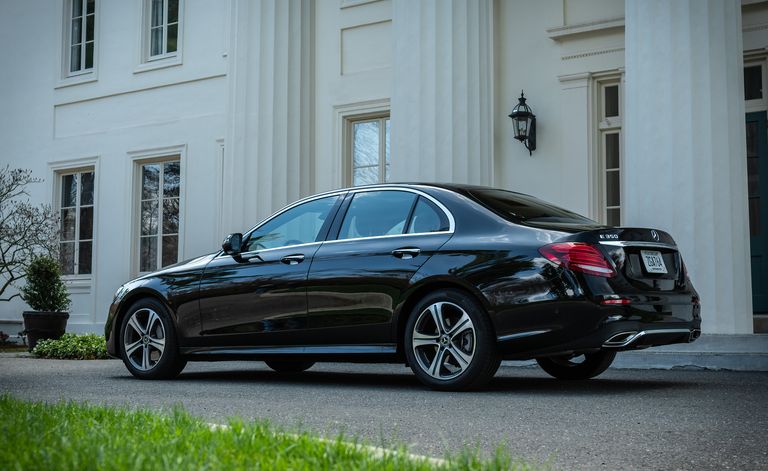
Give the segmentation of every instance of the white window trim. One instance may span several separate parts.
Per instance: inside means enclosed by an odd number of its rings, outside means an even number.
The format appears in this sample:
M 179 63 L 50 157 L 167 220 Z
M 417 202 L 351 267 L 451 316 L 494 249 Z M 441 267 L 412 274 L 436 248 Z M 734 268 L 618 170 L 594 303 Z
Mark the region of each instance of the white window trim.
M 352 186 L 353 157 L 351 151 L 352 128 L 350 123 L 383 118 L 385 116 L 391 119 L 390 104 L 390 98 L 381 99 L 334 106 L 334 131 L 333 156 L 339 156 L 340 168 L 333 173 L 337 176 L 336 186 Z M 383 148 L 381 154 L 383 159 Z
M 99 51 L 101 42 L 99 36 L 101 20 L 101 12 L 102 6 L 100 1 L 96 0 L 94 22 L 94 49 L 93 68 L 74 72 L 69 72 L 70 52 L 70 37 L 72 0 L 65 0 L 62 2 L 61 39 L 61 45 L 58 64 L 59 69 L 56 75 L 59 79 L 54 88 L 60 88 L 97 81 L 98 77 Z
M 607 204 L 606 171 L 605 162 L 606 152 L 604 135 L 614 133 L 619 133 L 619 206 L 620 216 L 619 225 L 624 224 L 625 183 L 625 174 L 623 124 L 622 119 L 624 115 L 624 77 L 623 70 L 592 75 L 592 108 L 591 119 L 594 143 L 593 149 L 593 168 L 592 172 L 595 184 L 591 185 L 593 193 L 593 218 L 602 224 L 607 224 Z M 604 87 L 618 85 L 619 111 L 619 117 L 604 117 L 603 95 Z
M 141 25 L 139 39 L 139 55 L 138 64 L 134 70 L 134 74 L 154 70 L 182 65 L 183 48 L 184 14 L 184 0 L 179 0 L 177 44 L 177 51 L 154 56 L 150 55 L 151 39 L 150 40 L 151 4 L 151 0 L 143 0 L 139 2 L 141 6 Z M 164 16 L 167 15 L 167 7 L 164 10 Z
M 132 151 L 128 152 L 127 162 L 130 167 L 126 173 L 131 179 L 131 183 L 127 185 L 128 191 L 127 198 L 131 201 L 130 254 L 131 259 L 130 264 L 131 276 L 137 276 L 146 272 L 139 271 L 140 239 L 140 198 L 138 197 L 141 193 L 141 165 L 176 160 L 180 161 L 179 215 L 177 260 L 184 260 L 184 242 L 186 237 L 185 224 L 186 218 L 185 209 L 186 164 L 187 146 L 183 144 L 172 146 Z M 158 265 L 157 269 L 162 268 Z
M 761 99 L 745 100 L 745 113 L 763 111 L 768 110 L 768 64 L 764 55 L 763 57 L 755 59 L 754 57 L 748 59 L 745 56 L 743 67 L 744 69 L 755 66 L 760 66 L 761 68 L 763 96 Z
M 357 167 L 360 168 L 377 166 L 379 174 L 377 183 L 386 183 L 386 121 L 390 119 L 390 115 L 388 112 L 384 114 L 377 114 L 373 115 L 367 114 L 348 117 L 345 121 L 345 133 L 344 154 L 345 152 L 344 160 L 347 164 L 348 169 L 345 175 L 347 184 L 354 187 L 354 125 L 361 123 L 367 123 L 376 122 L 379 126 L 379 147 L 378 151 L 379 159 L 376 165 Z
M 61 177 L 65 175 L 85 171 L 94 171 L 94 205 L 91 264 L 91 274 L 83 275 L 63 275 L 62 277 L 73 294 L 78 292 L 89 293 L 96 276 L 99 238 L 98 233 L 99 203 L 100 199 L 99 188 L 100 173 L 99 168 L 99 155 L 81 158 L 49 162 L 48 165 L 50 178 L 52 183 L 49 187 L 52 193 L 50 199 L 52 207 L 59 215 L 60 211 Z

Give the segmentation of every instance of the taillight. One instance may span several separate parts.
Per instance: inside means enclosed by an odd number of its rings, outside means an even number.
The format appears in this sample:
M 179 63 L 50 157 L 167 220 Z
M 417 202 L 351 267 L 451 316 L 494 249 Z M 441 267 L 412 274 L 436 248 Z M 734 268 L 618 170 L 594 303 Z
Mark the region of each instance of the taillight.
M 539 252 L 546 258 L 557 265 L 563 265 L 564 267 L 573 271 L 578 271 L 593 275 L 610 278 L 617 274 L 610 263 L 596 247 L 587 243 L 577 242 L 563 242 L 547 245 L 539 248 Z

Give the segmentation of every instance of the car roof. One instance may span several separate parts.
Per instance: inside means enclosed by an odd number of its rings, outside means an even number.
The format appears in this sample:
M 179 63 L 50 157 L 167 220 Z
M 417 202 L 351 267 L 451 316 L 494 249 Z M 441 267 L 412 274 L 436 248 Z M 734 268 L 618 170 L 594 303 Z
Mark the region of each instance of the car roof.
M 417 189 L 426 187 L 430 187 L 452 191 L 461 194 L 466 195 L 472 191 L 487 190 L 502 190 L 524 196 L 532 196 L 523 193 L 510 190 L 496 188 L 488 186 L 457 183 L 418 182 L 388 182 L 383 183 L 364 185 L 337 189 L 319 193 L 314 196 L 345 191 L 355 191 L 363 189 L 388 188 L 396 187 Z

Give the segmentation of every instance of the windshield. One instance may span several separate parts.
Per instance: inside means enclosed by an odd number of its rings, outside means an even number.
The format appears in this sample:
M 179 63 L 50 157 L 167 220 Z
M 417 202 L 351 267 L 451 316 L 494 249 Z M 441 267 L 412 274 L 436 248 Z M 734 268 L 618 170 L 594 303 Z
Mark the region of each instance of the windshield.
M 509 191 L 493 189 L 472 190 L 471 193 L 480 203 L 507 219 L 512 218 L 521 221 L 545 223 L 592 224 L 598 223 L 580 215 L 545 202 L 533 197 Z

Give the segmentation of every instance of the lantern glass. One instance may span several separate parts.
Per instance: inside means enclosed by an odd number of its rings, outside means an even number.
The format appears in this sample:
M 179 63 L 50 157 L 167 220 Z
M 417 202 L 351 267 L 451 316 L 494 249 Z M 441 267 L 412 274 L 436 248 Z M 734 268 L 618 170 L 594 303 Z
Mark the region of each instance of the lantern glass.
M 519 117 L 516 121 L 517 127 L 516 132 L 517 138 L 526 138 L 528 134 L 528 119 L 523 117 Z

